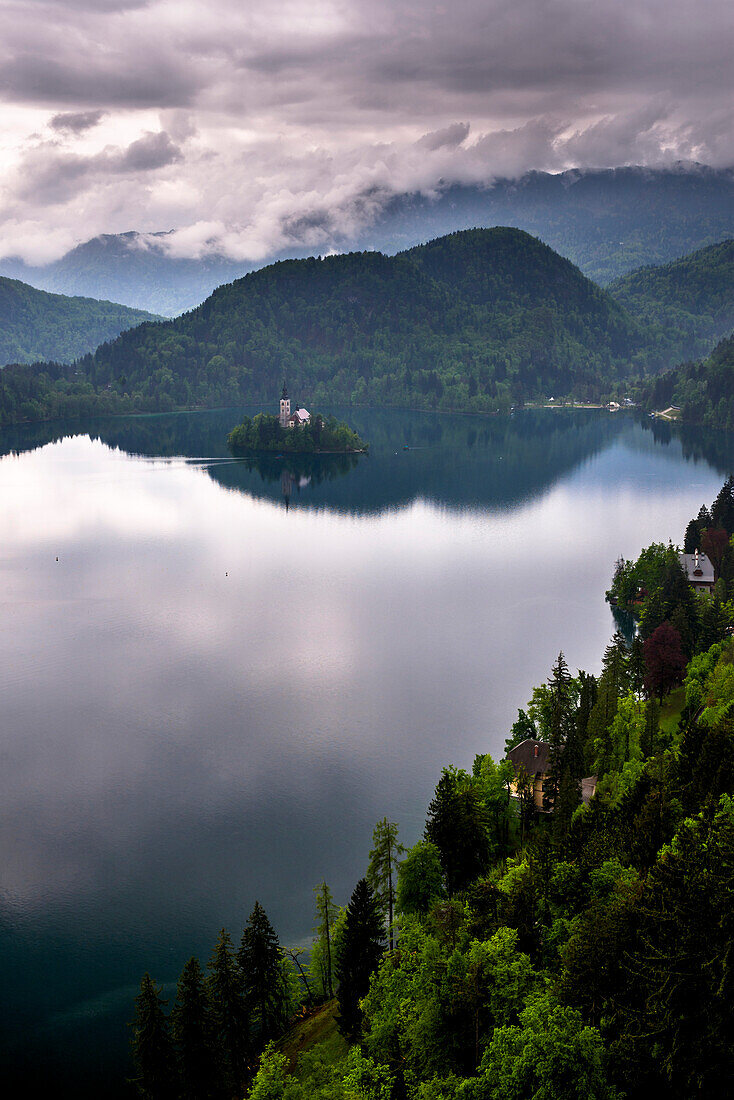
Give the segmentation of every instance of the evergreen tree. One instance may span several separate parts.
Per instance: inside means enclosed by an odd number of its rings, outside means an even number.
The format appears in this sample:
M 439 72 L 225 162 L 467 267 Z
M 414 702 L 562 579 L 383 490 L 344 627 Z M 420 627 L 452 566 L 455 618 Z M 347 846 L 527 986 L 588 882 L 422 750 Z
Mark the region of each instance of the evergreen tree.
M 645 704 L 645 722 L 640 744 L 641 752 L 644 760 L 653 755 L 655 748 L 659 727 L 660 708 L 654 698 L 649 698 Z
M 213 1034 L 213 1027 L 203 975 L 198 960 L 192 957 L 184 967 L 178 983 L 176 1000 L 171 1015 L 171 1029 L 178 1048 L 182 1094 L 185 1100 L 207 1100 L 220 1094 L 217 1052 Z
M 282 959 L 278 938 L 262 906 L 256 901 L 243 935 L 237 957 L 241 969 L 245 994 L 245 1002 L 250 1018 L 253 1034 L 260 1045 L 264 1045 L 268 1040 L 278 1034 L 286 1022 L 288 1007 L 288 994 L 283 980 Z
M 331 892 L 326 882 L 322 881 L 314 890 L 316 905 L 317 924 L 314 930 L 317 936 L 313 953 L 314 957 L 313 962 L 317 965 L 319 977 L 324 996 L 333 998 L 333 978 L 335 962 L 333 955 L 333 944 L 334 924 L 339 910 L 333 899 Z
M 359 1003 L 369 990 L 370 975 L 377 969 L 383 948 L 383 926 L 377 902 L 366 880 L 362 878 L 356 885 L 347 909 L 344 929 L 340 944 L 337 966 L 339 1012 L 339 1027 L 343 1034 L 349 1037 L 355 1037 L 360 1033 L 362 1016 Z
M 223 1077 L 232 1092 L 241 1092 L 246 1080 L 250 1055 L 249 1016 L 246 1008 L 242 974 L 235 956 L 230 935 L 222 928 L 211 957 L 206 983 L 211 1018 L 219 1049 Z
M 135 1000 L 135 1017 L 132 1024 L 133 1032 L 131 1043 L 133 1058 L 138 1075 L 134 1082 L 140 1095 L 145 1100 L 175 1100 L 179 1093 L 175 1051 L 164 1012 L 164 1007 L 167 1003 L 150 975 L 146 973 L 142 979 L 140 992 Z
M 560 652 L 548 681 L 551 697 L 550 719 L 548 731 L 548 741 L 550 746 L 549 761 L 549 777 L 544 781 L 543 800 L 545 809 L 553 809 L 557 801 L 563 769 L 563 762 L 567 740 L 574 724 L 575 712 L 570 673 L 562 652 Z
M 711 522 L 714 527 L 722 527 L 730 537 L 734 532 L 734 475 L 729 475 L 712 505 L 711 512 Z
M 398 859 L 407 850 L 398 841 L 398 825 L 383 818 L 373 829 L 373 847 L 369 854 L 370 859 L 366 878 L 376 899 L 387 927 L 389 948 L 392 953 L 394 945 L 394 918 L 395 896 L 397 881 Z
M 706 651 L 714 644 L 725 639 L 728 635 L 731 624 L 731 616 L 725 607 L 719 595 L 715 593 L 713 597 L 704 600 L 700 621 L 700 628 L 697 648 L 701 651 Z
M 631 690 L 640 695 L 644 689 L 644 658 L 643 641 L 640 635 L 635 633 L 629 655 L 629 682 Z
M 489 855 L 486 816 L 476 790 L 467 775 L 445 769 L 436 789 L 434 797 L 429 806 L 424 835 L 439 851 L 449 897 L 466 886 L 486 870 Z

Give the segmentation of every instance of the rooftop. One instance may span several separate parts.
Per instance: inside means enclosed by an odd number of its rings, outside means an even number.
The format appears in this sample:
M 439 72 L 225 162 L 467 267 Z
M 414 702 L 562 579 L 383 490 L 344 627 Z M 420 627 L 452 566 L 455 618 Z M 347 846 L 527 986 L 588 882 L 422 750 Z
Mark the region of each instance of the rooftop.
M 692 554 L 681 553 L 679 556 L 680 563 L 686 571 L 690 583 L 702 584 L 707 583 L 714 585 L 714 571 L 713 566 L 708 557 L 697 550 Z
M 511 761 L 517 773 L 521 765 L 529 776 L 538 773 L 546 774 L 549 769 L 550 745 L 535 739 L 528 738 L 512 749 L 507 754 L 507 759 Z

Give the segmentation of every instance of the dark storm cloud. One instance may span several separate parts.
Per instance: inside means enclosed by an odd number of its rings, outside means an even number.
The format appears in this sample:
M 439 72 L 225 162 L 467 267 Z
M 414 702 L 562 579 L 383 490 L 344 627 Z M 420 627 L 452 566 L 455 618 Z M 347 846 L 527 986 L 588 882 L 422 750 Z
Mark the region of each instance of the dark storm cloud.
M 80 112 L 60 113 L 53 116 L 48 123 L 51 129 L 63 133 L 70 133 L 79 134 L 98 125 L 107 112 L 101 109 Z
M 687 158 L 721 166 L 734 163 L 733 95 L 734 2 L 726 0 L 499 0 L 247 0 L 192 0 L 180 5 L 171 0 L 0 0 L 0 104 L 82 119 L 104 111 L 96 128 L 51 123 L 62 147 L 17 143 L 16 169 L 0 172 L 1 217 L 32 226 L 46 215 L 33 205 L 51 193 L 57 217 L 74 226 L 94 213 L 90 233 L 137 226 L 180 229 L 166 244 L 192 253 L 219 247 L 240 258 L 259 258 L 297 240 L 316 248 L 365 225 L 392 194 L 405 190 L 431 192 L 451 182 L 482 183 L 527 171 L 637 163 L 657 165 Z M 140 180 L 142 186 L 112 189 L 99 183 L 114 176 Z M 82 156 L 72 144 L 79 133 L 98 147 Z M 124 117 L 126 147 L 122 150 L 116 127 Z M 23 175 L 38 161 L 39 176 Z M 148 186 L 153 165 L 159 183 Z M 38 132 L 35 116 L 25 133 Z

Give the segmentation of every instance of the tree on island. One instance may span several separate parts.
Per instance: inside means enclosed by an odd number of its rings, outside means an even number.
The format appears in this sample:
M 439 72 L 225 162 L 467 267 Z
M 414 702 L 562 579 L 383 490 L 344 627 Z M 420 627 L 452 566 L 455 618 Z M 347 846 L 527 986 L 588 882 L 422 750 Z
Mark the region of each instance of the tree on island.
M 230 432 L 227 440 L 230 450 L 236 455 L 257 452 L 276 452 L 305 454 L 361 452 L 367 450 L 367 444 L 346 424 L 338 421 L 333 417 L 324 418 L 316 413 L 307 424 L 283 428 L 278 417 L 259 412 L 254 418 L 247 418 Z

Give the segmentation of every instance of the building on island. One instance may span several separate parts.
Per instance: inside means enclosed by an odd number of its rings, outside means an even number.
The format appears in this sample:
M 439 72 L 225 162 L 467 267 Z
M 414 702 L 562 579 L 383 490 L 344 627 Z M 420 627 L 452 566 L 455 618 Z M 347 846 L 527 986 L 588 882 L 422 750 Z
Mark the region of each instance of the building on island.
M 712 592 L 715 582 L 713 565 L 707 555 L 700 552 L 697 548 L 693 554 L 680 553 L 679 558 L 680 562 L 687 575 L 688 582 L 696 591 Z
M 513 796 L 518 797 L 518 776 L 523 772 L 530 782 L 534 809 L 538 812 L 547 812 L 543 800 L 544 784 L 550 775 L 550 744 L 529 737 L 507 753 L 507 758 L 513 765 L 515 776 L 512 786 Z M 578 781 L 582 802 L 587 805 L 596 791 L 597 776 L 589 776 Z
M 280 400 L 279 422 L 282 428 L 291 428 L 303 426 L 310 423 L 311 416 L 308 410 L 304 408 L 298 408 L 291 414 L 291 405 L 287 390 L 286 384 L 284 383 Z

